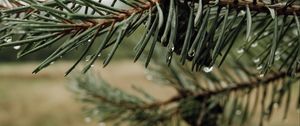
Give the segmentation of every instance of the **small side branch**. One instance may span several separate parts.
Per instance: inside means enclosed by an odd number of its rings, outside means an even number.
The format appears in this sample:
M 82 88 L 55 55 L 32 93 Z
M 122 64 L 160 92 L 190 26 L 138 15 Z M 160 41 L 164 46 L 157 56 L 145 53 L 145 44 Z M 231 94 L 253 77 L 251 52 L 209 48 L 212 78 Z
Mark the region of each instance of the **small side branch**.
M 218 90 L 206 92 L 197 93 L 192 96 L 194 97 L 209 97 L 215 95 L 221 94 L 225 92 L 227 92 L 241 90 L 249 88 L 253 88 L 264 84 L 265 85 L 271 84 L 271 83 L 281 79 L 289 76 L 288 72 L 286 71 L 281 72 L 272 74 L 262 79 L 263 78 L 257 78 L 249 82 L 244 82 L 236 84 L 236 86 L 225 88 Z M 176 95 L 168 100 L 160 102 L 153 103 L 148 105 L 142 106 L 141 107 L 145 109 L 149 109 L 159 107 L 165 106 L 176 102 L 181 100 L 187 97 L 188 96 Z M 295 72 L 298 73 L 300 72 L 300 69 L 299 69 Z

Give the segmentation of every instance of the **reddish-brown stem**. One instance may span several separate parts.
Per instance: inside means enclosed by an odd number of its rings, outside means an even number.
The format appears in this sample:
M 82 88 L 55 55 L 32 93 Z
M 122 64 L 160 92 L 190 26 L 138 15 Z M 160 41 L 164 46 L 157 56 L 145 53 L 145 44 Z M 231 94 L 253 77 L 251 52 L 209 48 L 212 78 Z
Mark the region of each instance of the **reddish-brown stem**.
M 284 71 L 282 72 L 274 73 L 269 75 L 264 78 L 256 78 L 248 82 L 245 82 L 239 83 L 234 86 L 232 86 L 225 88 L 213 91 L 211 91 L 196 93 L 190 96 L 184 96 L 179 94 L 170 98 L 169 100 L 156 102 L 150 104 L 144 105 L 136 105 L 124 103 L 117 103 L 111 100 L 110 100 L 103 96 L 96 95 L 92 95 L 92 97 L 99 99 L 103 101 L 111 104 L 116 106 L 128 109 L 150 109 L 159 107 L 163 107 L 173 103 L 175 103 L 187 97 L 209 97 L 215 95 L 221 94 L 225 92 L 229 92 L 246 89 L 253 88 L 257 87 L 261 85 L 267 85 L 286 77 L 289 77 L 288 72 Z M 297 72 L 298 74 L 300 71 L 300 69 L 298 69 Z

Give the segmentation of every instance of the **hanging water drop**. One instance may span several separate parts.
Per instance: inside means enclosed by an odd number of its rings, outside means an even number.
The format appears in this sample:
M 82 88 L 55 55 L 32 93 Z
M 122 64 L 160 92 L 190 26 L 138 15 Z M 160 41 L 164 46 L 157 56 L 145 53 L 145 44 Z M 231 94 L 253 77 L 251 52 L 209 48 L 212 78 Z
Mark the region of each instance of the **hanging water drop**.
M 235 113 L 237 115 L 241 115 L 242 113 L 242 111 L 240 110 L 236 110 Z
M 260 74 L 259 77 L 264 77 L 266 75 L 264 74 Z
M 258 43 L 256 42 L 252 44 L 251 45 L 252 49 L 253 48 L 257 47 Z
M 88 43 L 89 43 L 93 40 L 90 39 L 88 39 Z
M 245 15 L 247 13 L 243 10 L 241 11 L 240 12 L 241 15 Z
M 6 37 L 4 40 L 4 42 L 8 43 L 12 42 L 12 38 L 10 37 Z
M 176 49 L 173 47 L 172 47 L 170 48 L 170 52 L 172 52 Z
M 267 31 L 263 33 L 263 36 L 266 36 L 270 33 Z
M 85 117 L 84 121 L 87 123 L 89 123 L 93 120 L 89 117 Z
M 169 61 L 173 58 L 171 56 L 168 56 L 168 61 Z
M 287 46 L 292 46 L 293 44 L 293 42 L 291 42 L 287 44 L 289 45 Z
M 259 66 L 255 69 L 260 70 L 264 67 L 261 65 Z
M 204 66 L 203 71 L 207 73 L 212 72 L 214 67 L 213 66 L 211 67 L 205 67 Z
M 255 63 L 259 63 L 260 62 L 260 58 L 257 58 L 252 61 Z
M 53 65 L 54 63 L 55 62 L 51 62 L 50 65 Z
M 16 50 L 18 50 L 22 47 L 20 46 L 15 46 L 13 48 Z
M 195 55 L 195 50 L 194 50 L 190 53 L 189 54 L 190 57 L 194 57 Z
M 94 67 L 96 65 L 91 65 L 91 67 Z
M 238 48 L 237 53 L 241 54 L 244 53 L 245 50 L 242 48 L 240 49 L 239 50 Z
M 50 16 L 52 17 L 50 18 L 55 20 L 57 18 L 53 16 Z
M 275 55 L 279 55 L 280 53 L 281 52 L 277 50 L 275 53 Z
M 100 57 L 101 55 L 101 53 L 96 56 Z

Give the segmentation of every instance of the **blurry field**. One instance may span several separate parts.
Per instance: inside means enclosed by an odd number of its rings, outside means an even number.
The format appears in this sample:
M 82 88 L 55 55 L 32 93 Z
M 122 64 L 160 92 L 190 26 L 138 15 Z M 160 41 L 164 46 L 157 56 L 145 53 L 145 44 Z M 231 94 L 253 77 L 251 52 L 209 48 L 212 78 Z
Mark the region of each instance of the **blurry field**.
M 74 96 L 66 87 L 68 82 L 67 78 L 63 77 L 64 73 L 71 64 L 69 63 L 58 63 L 53 65 L 49 68 L 36 75 L 32 75 L 31 71 L 39 64 L 35 63 L 9 64 L 2 64 L 0 66 L 0 126 L 97 126 L 96 122 L 87 124 L 84 120 L 84 115 L 81 111 L 82 106 L 80 102 L 75 100 Z M 174 94 L 174 90 L 168 88 L 164 88 L 151 84 L 151 82 L 147 81 L 143 73 L 143 67 L 137 64 L 133 65 L 131 61 L 118 61 L 120 62 L 115 62 L 109 65 L 107 69 L 96 68 L 100 72 L 102 76 L 119 87 L 126 90 L 130 89 L 130 84 L 134 84 L 141 85 L 145 88 L 149 89 L 157 97 L 161 97 L 162 100 L 167 98 Z M 276 111 L 273 116 L 272 122 L 267 125 L 272 126 L 299 126 L 300 115 L 295 111 L 293 103 L 292 107 L 293 107 L 289 113 L 288 119 L 284 124 L 281 120 L 282 116 L 282 110 Z M 255 120 L 246 124 L 250 126 L 256 126 L 257 119 L 253 119 Z
M 84 118 L 80 110 L 81 106 L 73 99 L 71 93 L 65 89 L 66 83 L 66 79 L 62 75 L 62 71 L 60 68 L 64 66 L 62 65 L 54 68 L 58 69 L 49 69 L 45 71 L 38 75 L 34 75 L 30 74 L 36 64 L 35 65 L 30 63 L 21 65 L 15 64 L 0 64 L 0 126 L 81 126 L 86 125 L 83 120 Z

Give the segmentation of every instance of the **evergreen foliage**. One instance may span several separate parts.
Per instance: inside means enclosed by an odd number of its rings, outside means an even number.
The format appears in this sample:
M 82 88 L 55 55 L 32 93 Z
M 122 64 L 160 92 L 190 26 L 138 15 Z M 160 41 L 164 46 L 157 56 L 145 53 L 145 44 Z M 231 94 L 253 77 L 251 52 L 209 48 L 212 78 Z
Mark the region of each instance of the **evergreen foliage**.
M 103 121 L 112 120 L 119 122 L 127 121 L 135 125 L 174 125 L 182 120 L 193 126 L 214 126 L 224 124 L 232 125 L 236 113 L 241 115 L 240 122 L 242 126 L 250 115 L 254 112 L 257 105 L 261 106 L 260 126 L 265 118 L 270 119 L 274 106 L 286 107 L 285 117 L 291 101 L 291 86 L 299 81 L 300 47 L 300 2 L 296 0 L 167 0 L 111 0 L 108 4 L 104 4 L 101 0 L 97 1 L 91 0 L 5 0 L 0 6 L 0 48 L 7 47 L 13 47 L 19 50 L 18 59 L 59 42 L 59 47 L 40 64 L 32 73 L 36 73 L 75 49 L 79 47 L 85 47 L 85 49 L 66 73 L 67 76 L 88 54 L 92 54 L 88 63 L 83 70 L 85 74 L 104 51 L 111 49 L 109 54 L 104 58 L 103 67 L 108 65 L 126 37 L 131 36 L 138 28 L 144 28 L 143 36 L 136 42 L 134 62 L 140 59 L 145 59 L 145 67 L 149 66 L 150 61 L 155 61 L 160 65 L 151 67 L 157 80 L 161 80 L 178 91 L 178 95 L 166 101 L 159 101 L 140 90 L 151 103 L 144 100 L 114 88 L 102 80 L 92 76 L 76 79 L 76 84 L 86 96 L 84 100 L 96 105 L 95 109 L 99 110 Z M 296 97 L 298 110 L 300 109 L 300 95 Z M 252 97 L 256 97 L 254 104 L 250 104 Z M 97 46 L 97 50 L 90 49 Z M 215 67 L 219 68 L 211 72 Z M 282 100 L 286 96 L 286 101 Z M 270 92 L 271 96 L 266 95 Z

